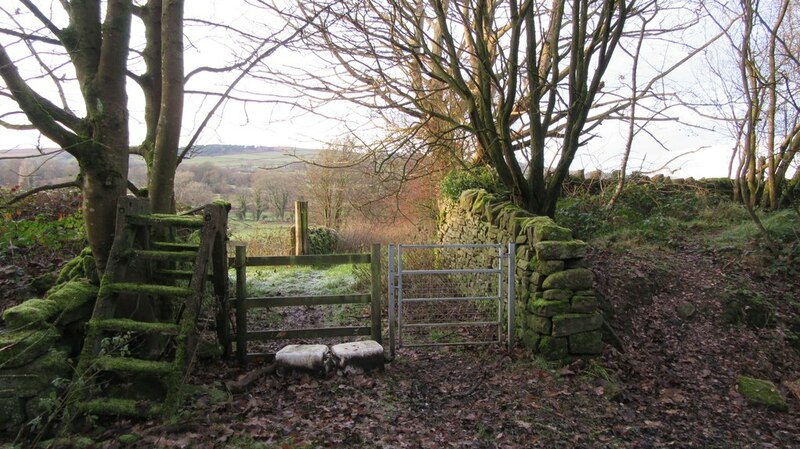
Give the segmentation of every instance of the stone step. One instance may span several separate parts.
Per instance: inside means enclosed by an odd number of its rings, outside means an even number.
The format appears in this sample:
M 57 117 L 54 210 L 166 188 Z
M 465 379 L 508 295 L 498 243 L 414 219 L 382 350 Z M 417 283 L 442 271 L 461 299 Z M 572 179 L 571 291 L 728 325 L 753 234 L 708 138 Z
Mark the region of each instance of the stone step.
M 288 345 L 276 353 L 275 358 L 279 370 L 283 372 L 296 371 L 311 373 L 319 375 L 326 375 L 335 368 L 342 374 L 356 374 L 383 369 L 385 361 L 384 350 L 380 344 L 371 340 L 345 343 L 335 345 L 330 348 L 325 345 Z

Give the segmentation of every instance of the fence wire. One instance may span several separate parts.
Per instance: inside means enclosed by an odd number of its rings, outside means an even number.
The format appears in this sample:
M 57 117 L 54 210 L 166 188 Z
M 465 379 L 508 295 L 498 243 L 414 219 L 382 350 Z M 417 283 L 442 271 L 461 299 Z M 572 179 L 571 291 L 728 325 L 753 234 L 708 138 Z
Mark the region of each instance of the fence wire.
M 390 250 L 390 320 L 396 319 L 397 343 L 400 347 L 500 343 L 502 339 L 504 304 L 508 294 L 505 282 L 507 275 L 503 261 L 507 260 L 502 245 L 400 245 Z M 390 344 L 394 345 L 394 339 L 390 337 Z

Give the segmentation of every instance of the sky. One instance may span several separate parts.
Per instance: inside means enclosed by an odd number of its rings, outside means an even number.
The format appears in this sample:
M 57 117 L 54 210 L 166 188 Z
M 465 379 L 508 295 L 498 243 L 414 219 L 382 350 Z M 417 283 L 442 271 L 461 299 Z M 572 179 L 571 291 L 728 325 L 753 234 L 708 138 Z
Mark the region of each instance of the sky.
M 290 91 L 279 85 L 261 80 L 240 83 L 239 93 L 263 100 L 279 100 L 280 104 L 228 102 L 220 109 L 201 135 L 198 144 L 233 144 L 321 148 L 328 142 L 348 133 L 348 129 L 370 130 L 369 111 L 342 104 L 320 107 L 311 113 L 284 103 Z M 649 127 L 658 142 L 642 134 L 635 139 L 629 170 L 649 171 L 660 167 L 680 154 L 690 153 L 669 164 L 669 169 L 659 171 L 677 177 L 714 177 L 727 175 L 732 143 L 723 133 L 700 130 L 674 122 L 660 122 Z M 187 21 L 186 34 L 186 73 L 201 65 L 224 65 L 238 60 L 248 54 L 252 45 L 223 30 L 198 27 Z M 275 13 L 251 7 L 242 2 L 233 7 L 227 1 L 207 0 L 203 2 L 187 2 L 187 18 L 213 19 L 241 29 L 257 30 L 256 34 L 264 36 L 281 27 Z M 573 168 L 615 170 L 627 135 L 623 125 L 611 123 L 603 126 L 598 137 L 593 139 L 578 152 Z M 187 142 L 217 97 L 187 95 L 185 105 L 183 143 Z M 685 49 L 678 45 L 662 43 L 647 50 L 649 56 L 641 71 L 654 73 L 685 55 Z M 40 145 L 47 147 L 52 144 L 39 140 L 38 133 L 14 131 L 0 128 L 0 149 L 31 148 Z M 140 141 L 144 133 L 143 125 L 134 118 L 141 116 L 143 105 L 138 89 L 130 82 L 129 93 L 132 144 Z M 313 57 L 280 49 L 266 60 L 270 67 L 315 65 Z M 235 74 L 195 76 L 186 85 L 187 90 L 223 90 Z M 675 85 L 693 87 L 702 68 L 697 64 L 689 64 L 668 80 Z M 628 66 L 623 57 L 609 70 L 608 79 L 624 76 Z M 34 85 L 42 93 L 55 100 L 53 86 L 45 80 L 39 80 Z M 21 56 L 25 50 L 16 44 L 8 50 Z M 0 112 L 9 108 L 8 99 L 0 99 Z M 685 122 L 690 111 L 675 111 Z M 80 99 L 77 92 L 66 92 L 71 100 Z M 49 5 L 49 1 L 41 0 L 38 4 Z M 10 41 L 5 36 L 2 41 L 6 44 Z M 1 23 L 7 26 L 7 16 Z M 142 30 L 134 29 L 135 36 Z

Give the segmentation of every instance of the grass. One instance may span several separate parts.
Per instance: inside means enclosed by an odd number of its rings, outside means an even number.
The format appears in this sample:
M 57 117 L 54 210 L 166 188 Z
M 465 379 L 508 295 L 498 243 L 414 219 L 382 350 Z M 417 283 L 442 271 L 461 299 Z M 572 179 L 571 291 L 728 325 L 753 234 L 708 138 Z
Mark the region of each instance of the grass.
M 225 154 L 221 155 L 205 156 L 201 154 L 193 157 L 182 162 L 184 166 L 200 165 L 206 163 L 210 163 L 218 167 L 273 167 L 292 163 L 298 161 L 297 157 L 305 159 L 313 159 L 320 151 L 316 149 L 292 148 L 278 148 L 271 151 L 266 151 L 255 153 Z
M 247 244 L 247 255 L 252 256 L 283 255 L 289 254 L 291 246 L 290 226 L 285 223 L 268 223 L 253 221 L 243 221 L 231 219 L 229 223 L 229 228 L 231 232 L 231 241 L 233 245 L 242 244 Z
M 561 200 L 556 215 L 556 221 L 572 230 L 576 238 L 589 241 L 597 246 L 624 248 L 647 246 L 673 246 L 693 237 L 703 238 L 706 244 L 723 248 L 744 248 L 759 238 L 757 230 L 744 207 L 728 198 L 703 189 L 659 186 L 652 184 L 628 184 L 615 207 L 611 209 L 604 207 L 609 199 L 610 192 L 593 195 L 578 193 Z M 800 218 L 792 209 L 771 213 L 761 212 L 762 220 L 775 239 L 786 242 L 799 240 L 795 230 L 800 229 Z M 717 236 L 708 240 L 708 235 Z
M 347 265 L 339 265 L 328 267 L 248 267 L 248 295 L 253 296 L 287 296 L 310 295 L 334 295 L 354 292 L 355 280 L 351 266 Z
M 761 214 L 761 219 L 764 226 L 774 239 L 784 242 L 795 242 L 800 241 L 800 217 L 794 210 L 783 210 L 777 212 L 765 214 Z M 748 220 L 731 227 L 722 231 L 713 241 L 717 245 L 721 247 L 734 248 L 740 249 L 761 237 L 756 225 Z

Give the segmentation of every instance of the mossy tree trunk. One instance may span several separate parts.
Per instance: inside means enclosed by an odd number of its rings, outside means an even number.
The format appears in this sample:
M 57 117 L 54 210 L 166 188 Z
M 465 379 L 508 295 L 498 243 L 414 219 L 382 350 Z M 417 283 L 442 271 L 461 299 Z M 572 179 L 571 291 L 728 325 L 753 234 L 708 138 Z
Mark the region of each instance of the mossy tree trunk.
M 49 45 L 53 54 L 63 53 L 71 67 L 82 96 L 82 106 L 70 107 L 65 94 L 67 81 L 54 79 L 60 94 L 58 102 L 50 101 L 31 87 L 39 77 L 24 78 L 17 66 L 27 58 L 0 43 L 0 76 L 8 92 L 32 126 L 75 158 L 81 168 L 79 183 L 83 191 L 87 236 L 102 276 L 114 235 L 117 199 L 126 194 L 130 146 L 128 117 L 127 78 L 133 79 L 144 91 L 146 136 L 140 147 L 150 170 L 151 203 L 155 212 L 170 212 L 174 210 L 173 191 L 183 104 L 183 0 L 149 0 L 141 7 L 130 0 L 80 0 L 69 2 L 53 2 L 49 9 L 40 9 L 33 1 L 21 0 L 20 11 L 40 22 L 41 31 L 16 36 L 26 41 L 33 57 L 37 59 L 35 45 Z M 139 77 L 129 71 L 128 58 L 133 17 L 139 17 L 144 25 L 146 45 L 142 55 L 148 70 Z M 77 110 L 85 111 L 85 115 L 76 115 Z
M 174 176 L 178 161 L 177 156 L 183 113 L 184 81 L 183 18 L 184 0 L 150 0 L 142 10 L 141 17 L 145 25 L 148 44 L 143 55 L 147 66 L 147 74 L 137 81 L 146 93 L 146 110 L 145 119 L 147 130 L 145 141 L 140 146 L 148 167 L 149 195 L 152 210 L 156 213 L 171 213 L 175 211 L 174 196 Z
M 69 26 L 60 29 L 44 14 L 28 1 L 22 2 L 42 23 L 51 34 L 50 43 L 62 46 L 69 56 L 81 89 L 86 117 L 79 117 L 65 105 L 60 107 L 39 95 L 20 74 L 4 46 L 0 44 L 0 74 L 9 92 L 33 126 L 77 159 L 81 170 L 81 181 L 84 197 L 83 207 L 86 219 L 87 236 L 97 262 L 98 269 L 102 271 L 112 244 L 117 198 L 126 192 L 128 165 L 128 120 L 126 82 L 127 60 L 130 36 L 132 3 L 125 0 L 109 0 L 105 8 L 105 18 L 102 14 L 101 1 L 73 1 L 68 4 Z

